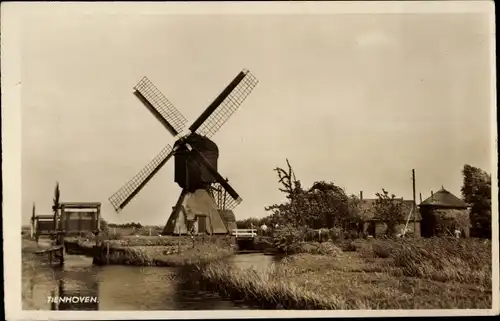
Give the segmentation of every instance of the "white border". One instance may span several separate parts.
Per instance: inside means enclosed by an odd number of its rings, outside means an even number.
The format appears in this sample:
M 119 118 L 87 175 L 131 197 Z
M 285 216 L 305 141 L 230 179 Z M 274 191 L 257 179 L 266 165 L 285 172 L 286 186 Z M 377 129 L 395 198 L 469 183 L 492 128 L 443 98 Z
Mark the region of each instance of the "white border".
M 47 319 L 56 318 L 61 320 L 92 319 L 125 319 L 170 318 L 181 319 L 204 318 L 270 317 L 281 318 L 287 317 L 378 316 L 436 316 L 459 315 L 493 315 L 499 313 L 499 273 L 493 273 L 493 310 L 404 310 L 308 311 L 270 311 L 262 310 L 210 311 L 43 311 L 21 311 L 21 245 L 19 231 L 17 227 L 21 225 L 21 217 L 15 213 L 21 213 L 21 124 L 20 109 L 21 59 L 18 32 L 21 19 L 27 14 L 53 12 L 57 8 L 58 14 L 78 13 L 95 14 L 126 14 L 131 12 L 145 14 L 271 14 L 382 13 L 488 13 L 491 18 L 491 45 L 493 49 L 491 53 L 492 127 L 492 151 L 497 151 L 496 96 L 496 78 L 494 1 L 445 1 L 379 2 L 268 2 L 264 3 L 234 2 L 161 3 L 143 2 L 128 3 L 90 2 L 73 3 L 35 2 L 23 2 L 2 3 L 1 18 L 2 117 L 3 171 L 3 191 L 4 201 L 3 216 L 5 299 L 6 319 Z M 498 271 L 499 261 L 498 238 L 498 219 L 493 218 L 492 223 L 493 271 Z M 498 183 L 493 185 L 492 213 L 498 215 Z M 493 153 L 491 173 L 495 181 L 497 177 L 497 153 Z

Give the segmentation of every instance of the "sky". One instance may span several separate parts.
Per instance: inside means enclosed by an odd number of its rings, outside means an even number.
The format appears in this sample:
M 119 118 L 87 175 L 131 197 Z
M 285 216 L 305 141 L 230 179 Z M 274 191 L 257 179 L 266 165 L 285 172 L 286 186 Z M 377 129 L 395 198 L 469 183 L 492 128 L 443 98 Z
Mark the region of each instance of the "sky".
M 263 207 L 284 201 L 274 168 L 286 166 L 286 158 L 290 161 L 298 179 L 307 187 L 320 180 L 331 181 L 345 189 L 348 194 L 363 192 L 364 198 L 371 198 L 383 188 L 405 199 L 412 199 L 411 171 L 415 168 L 417 201 L 420 193 L 424 199 L 443 186 L 459 197 L 464 163 L 492 171 L 490 56 L 492 31 L 486 14 L 357 14 L 239 15 L 97 14 L 59 13 L 55 10 L 48 14 L 33 15 L 21 25 L 22 175 L 22 222 L 28 223 L 34 201 L 37 213 L 49 214 L 56 180 L 60 183 L 61 201 L 81 201 L 102 202 L 103 218 L 113 223 L 138 222 L 144 225 L 165 225 L 181 189 L 173 180 L 174 163 L 170 160 L 121 213 L 115 213 L 108 198 L 147 164 L 167 144 L 173 145 L 175 139 L 133 94 L 133 87 L 143 76 L 147 76 L 191 123 L 240 70 L 247 67 L 259 80 L 259 84 L 231 118 L 212 138 L 220 148 L 219 169 L 244 200 L 235 210 L 237 219 L 269 215 Z

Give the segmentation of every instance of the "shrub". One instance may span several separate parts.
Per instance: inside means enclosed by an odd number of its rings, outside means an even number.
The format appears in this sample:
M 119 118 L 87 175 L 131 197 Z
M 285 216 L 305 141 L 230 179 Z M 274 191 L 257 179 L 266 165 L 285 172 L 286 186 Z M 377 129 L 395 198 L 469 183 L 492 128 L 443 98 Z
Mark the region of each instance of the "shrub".
M 329 229 L 329 237 L 333 242 L 337 242 L 339 240 L 343 239 L 343 233 L 341 229 L 336 227 L 332 227 L 334 228 Z
M 342 253 L 342 250 L 333 244 L 329 242 L 320 243 L 318 242 L 314 242 L 312 243 L 302 243 L 298 252 L 303 253 L 315 254 L 322 255 L 336 256 Z
M 300 243 L 304 240 L 306 232 L 304 229 L 300 229 L 292 226 L 293 225 L 286 225 L 277 230 L 273 238 L 273 242 L 276 248 L 281 252 L 286 254 L 290 254 L 297 253 L 300 248 Z
M 353 252 L 357 251 L 357 247 L 353 241 L 352 241 L 346 240 L 348 241 L 345 241 L 340 244 L 340 248 L 345 252 Z

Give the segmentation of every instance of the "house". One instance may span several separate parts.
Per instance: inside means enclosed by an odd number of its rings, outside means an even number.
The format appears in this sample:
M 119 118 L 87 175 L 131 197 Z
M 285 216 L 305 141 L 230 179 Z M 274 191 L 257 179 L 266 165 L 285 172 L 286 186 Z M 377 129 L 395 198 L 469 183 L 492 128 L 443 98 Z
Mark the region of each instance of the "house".
M 465 237 L 469 237 L 470 228 L 469 213 L 468 205 L 463 201 L 442 187 L 437 193 L 431 193 L 431 196 L 419 204 L 419 209 L 422 216 L 422 222 L 421 226 L 422 232 L 422 236 L 427 237 L 437 236 L 443 233 L 454 235 L 452 230 L 442 231 L 440 222 L 449 221 L 453 226 L 448 226 L 453 229 L 458 228 L 462 232 Z M 456 224 L 455 222 L 462 220 L 461 224 Z
M 370 235 L 373 237 L 377 237 L 385 235 L 387 227 L 386 222 L 378 218 L 377 217 L 375 203 L 378 199 L 365 199 L 361 198 L 358 208 L 363 221 L 363 231 L 365 235 Z M 417 207 L 415 213 L 412 212 L 414 202 L 411 200 L 405 200 L 401 198 L 399 201 L 402 202 L 402 219 L 397 222 L 396 231 L 402 231 L 406 225 L 407 233 L 413 233 L 416 231 L 415 235 L 420 237 L 421 233 L 420 230 L 421 216 Z

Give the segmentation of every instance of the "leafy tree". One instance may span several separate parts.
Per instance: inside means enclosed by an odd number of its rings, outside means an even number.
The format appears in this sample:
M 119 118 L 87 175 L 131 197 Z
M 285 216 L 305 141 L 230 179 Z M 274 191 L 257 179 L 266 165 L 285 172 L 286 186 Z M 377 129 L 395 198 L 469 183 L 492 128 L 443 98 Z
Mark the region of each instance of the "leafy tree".
M 306 222 L 303 210 L 305 210 L 305 201 L 303 195 L 305 192 L 302 188 L 300 182 L 296 179 L 295 174 L 287 158 L 286 160 L 287 161 L 288 171 L 278 167 L 273 170 L 278 173 L 279 182 L 283 187 L 279 188 L 279 190 L 285 193 L 286 197 L 289 201 L 286 203 L 272 205 L 265 208 L 266 211 L 272 211 L 272 221 L 276 224 L 284 225 L 285 224 L 291 224 L 295 226 L 303 226 Z
M 322 227 L 331 228 L 335 226 L 343 226 L 349 219 L 349 211 L 348 198 L 343 189 L 331 182 L 329 183 L 322 181 L 318 182 L 315 182 L 306 195 L 306 197 L 311 205 L 314 214 L 311 217 L 311 222 L 309 226 L 316 229 Z
M 361 202 L 360 198 L 353 194 L 348 198 L 348 213 L 347 222 L 356 226 L 358 237 L 362 235 L 364 230 L 363 226 L 366 219 L 366 217 L 364 217 L 364 213 L 360 210 L 360 206 Z
M 388 191 L 382 188 L 382 193 L 376 193 L 377 198 L 374 203 L 375 211 L 375 218 L 379 219 L 385 222 L 387 227 L 386 234 L 389 236 L 394 236 L 396 233 L 396 228 L 399 221 L 404 219 L 404 215 L 402 209 L 402 199 L 398 198 L 393 194 L 389 195 Z
M 282 186 L 279 190 L 285 193 L 287 201 L 280 204 L 276 204 L 266 207 L 265 210 L 273 212 L 268 219 L 271 224 L 288 225 L 299 227 L 310 227 L 316 229 L 327 227 L 329 228 L 342 226 L 349 218 L 349 211 L 348 198 L 343 189 L 337 186 L 332 182 L 317 181 L 307 190 L 303 188 L 297 179 L 288 159 L 287 160 L 288 171 L 278 167 L 274 170 L 278 173 L 279 182 Z
M 472 227 L 476 232 L 477 236 L 482 237 L 491 238 L 491 175 L 479 168 L 466 164 L 463 169 L 462 172 L 464 180 L 461 190 L 463 198 L 467 203 L 471 205 L 470 218 Z

